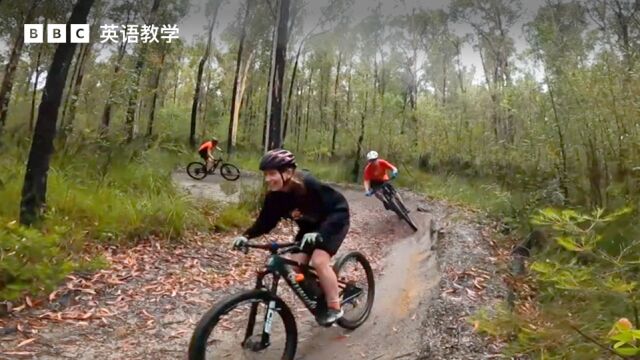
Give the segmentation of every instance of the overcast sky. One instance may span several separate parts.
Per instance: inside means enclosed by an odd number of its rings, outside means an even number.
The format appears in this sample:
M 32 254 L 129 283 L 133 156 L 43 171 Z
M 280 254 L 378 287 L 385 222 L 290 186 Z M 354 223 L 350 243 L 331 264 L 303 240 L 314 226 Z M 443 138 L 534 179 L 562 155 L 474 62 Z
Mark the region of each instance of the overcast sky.
M 193 42 L 196 35 L 204 35 L 207 22 L 205 15 L 204 6 L 207 0 L 192 0 L 189 14 L 179 23 L 180 37 L 189 42 Z M 408 12 L 413 8 L 423 8 L 427 9 L 448 8 L 451 1 L 441 0 L 404 0 L 404 6 L 397 0 L 382 0 L 382 10 L 385 15 L 396 15 Z M 543 0 L 524 0 L 524 15 L 519 23 L 508 31 L 514 39 L 519 52 L 527 47 L 522 31 L 522 25 L 531 19 Z M 220 9 L 215 31 L 216 36 L 214 40 L 220 44 L 219 35 L 226 26 L 234 21 L 239 7 L 242 2 L 238 0 L 226 0 Z M 319 9 L 326 5 L 330 0 L 306 0 L 307 15 L 304 21 L 305 28 L 309 29 L 316 23 L 320 13 Z M 370 13 L 372 9 L 379 3 L 375 0 L 355 0 L 352 10 L 353 20 L 356 23 Z M 476 80 L 480 81 L 482 77 L 480 59 L 478 54 L 474 52 L 470 45 L 466 45 L 462 52 L 462 61 L 464 65 L 476 67 Z M 455 32 L 461 35 L 472 31 L 468 26 L 461 24 L 456 24 L 453 28 Z M 8 53 L 8 49 L 5 43 L 0 45 L 0 52 L 6 57 Z

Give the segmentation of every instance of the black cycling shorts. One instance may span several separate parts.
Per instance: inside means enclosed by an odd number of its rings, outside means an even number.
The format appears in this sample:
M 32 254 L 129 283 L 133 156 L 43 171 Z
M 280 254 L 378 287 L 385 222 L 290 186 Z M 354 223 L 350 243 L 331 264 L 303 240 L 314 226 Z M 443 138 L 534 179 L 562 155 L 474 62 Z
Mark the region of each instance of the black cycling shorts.
M 306 248 L 301 250 L 310 257 L 315 249 L 321 249 L 333 256 L 337 253 L 348 232 L 350 225 L 348 210 L 343 212 L 332 214 L 328 220 L 329 234 L 327 238 L 323 238 L 322 242 L 318 243 L 313 247 Z M 295 238 L 295 242 L 301 242 L 304 234 L 317 231 L 317 230 L 301 230 L 297 234 Z
M 200 155 L 202 159 L 206 161 L 208 158 L 208 151 L 206 149 L 202 149 L 204 150 L 199 151 L 199 155 Z
M 370 187 L 375 190 L 377 190 L 381 187 L 386 183 L 385 181 L 381 181 L 371 180 L 370 183 Z

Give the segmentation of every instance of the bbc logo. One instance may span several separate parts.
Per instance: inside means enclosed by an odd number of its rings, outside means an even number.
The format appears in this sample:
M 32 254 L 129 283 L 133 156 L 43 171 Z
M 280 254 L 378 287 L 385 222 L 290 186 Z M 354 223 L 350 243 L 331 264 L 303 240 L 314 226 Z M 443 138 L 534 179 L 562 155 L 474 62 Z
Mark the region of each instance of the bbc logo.
M 48 24 L 46 30 L 46 43 L 90 43 L 90 37 L 89 24 L 70 24 L 70 33 L 67 34 L 67 24 Z M 24 43 L 44 43 L 45 33 L 44 24 L 24 24 Z

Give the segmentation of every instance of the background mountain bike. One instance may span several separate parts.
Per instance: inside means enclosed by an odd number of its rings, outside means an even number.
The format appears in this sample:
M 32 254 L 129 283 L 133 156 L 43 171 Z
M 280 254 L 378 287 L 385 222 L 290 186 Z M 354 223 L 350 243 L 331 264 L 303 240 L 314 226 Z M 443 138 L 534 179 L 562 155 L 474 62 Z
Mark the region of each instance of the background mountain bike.
M 189 360 L 218 359 L 271 359 L 293 360 L 295 355 L 298 339 L 298 332 L 295 318 L 290 308 L 277 293 L 279 281 L 281 277 L 317 320 L 328 310 L 325 297 L 313 267 L 300 264 L 281 255 L 299 250 L 297 243 L 271 243 L 269 244 L 249 244 L 243 249 L 246 254 L 249 248 L 263 249 L 271 253 L 266 262 L 265 267 L 257 272 L 257 278 L 254 290 L 245 290 L 220 301 L 207 312 L 196 326 L 189 345 Z M 370 264 L 362 253 L 354 251 L 338 256 L 333 266 L 339 281 L 341 304 L 346 314 L 336 322 L 339 326 L 349 329 L 355 329 L 364 323 L 370 314 L 375 294 L 374 276 Z M 265 282 L 267 275 L 271 281 Z
M 415 231 L 419 230 L 416 224 L 410 216 L 409 211 L 403 202 L 396 189 L 391 185 L 390 181 L 386 181 L 384 184 L 374 189 L 374 192 L 381 192 L 383 204 L 385 204 L 385 208 L 393 211 L 408 224 Z
M 233 164 L 224 162 L 222 158 L 218 158 L 214 160 L 213 165 L 209 171 L 206 171 L 206 164 L 202 162 L 192 162 L 188 164 L 187 168 L 187 172 L 190 177 L 197 180 L 202 180 L 208 175 L 213 174 L 220 164 L 220 172 L 221 176 L 227 180 L 232 181 L 237 180 L 240 176 L 240 172 L 238 168 Z

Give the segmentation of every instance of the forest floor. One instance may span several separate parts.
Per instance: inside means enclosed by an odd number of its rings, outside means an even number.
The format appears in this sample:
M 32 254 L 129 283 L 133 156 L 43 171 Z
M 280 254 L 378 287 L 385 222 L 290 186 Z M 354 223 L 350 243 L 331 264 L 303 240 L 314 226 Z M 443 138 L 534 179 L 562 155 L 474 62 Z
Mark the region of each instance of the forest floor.
M 376 276 L 376 293 L 373 311 L 367 322 L 354 332 L 335 327 L 319 328 L 297 302 L 289 302 L 299 323 L 299 343 L 296 359 L 358 359 L 381 360 L 410 359 L 484 359 L 500 357 L 500 344 L 489 344 L 475 332 L 469 316 L 480 308 L 491 308 L 505 297 L 506 291 L 499 269 L 505 255 L 493 242 L 494 226 L 469 210 L 426 199 L 413 193 L 401 192 L 420 228 L 416 234 L 393 213 L 385 211 L 375 198 L 365 198 L 359 188 L 339 186 L 349 202 L 352 216 L 351 229 L 339 253 L 355 249 L 364 253 L 371 262 Z M 65 283 L 44 299 L 26 299 L 0 318 L 0 359 L 185 359 L 190 336 L 199 318 L 218 300 L 241 289 L 253 287 L 254 271 L 265 259 L 265 253 L 251 252 L 246 255 L 230 250 L 230 241 L 234 234 L 190 232 L 180 244 L 170 244 L 160 239 L 148 238 L 132 248 L 104 247 L 101 251 L 110 264 L 105 269 L 92 273 L 69 275 Z M 235 202 L 244 185 L 256 184 L 256 179 L 248 176 L 235 183 L 224 182 L 217 175 L 195 182 L 184 174 L 176 173 L 173 179 L 194 196 Z M 295 232 L 295 225 L 283 222 L 268 240 L 289 240 Z

